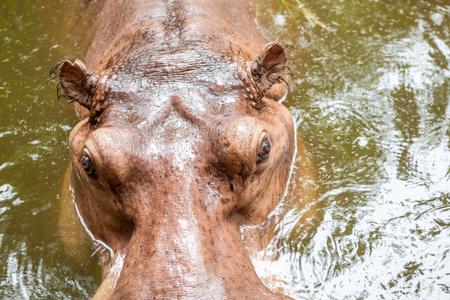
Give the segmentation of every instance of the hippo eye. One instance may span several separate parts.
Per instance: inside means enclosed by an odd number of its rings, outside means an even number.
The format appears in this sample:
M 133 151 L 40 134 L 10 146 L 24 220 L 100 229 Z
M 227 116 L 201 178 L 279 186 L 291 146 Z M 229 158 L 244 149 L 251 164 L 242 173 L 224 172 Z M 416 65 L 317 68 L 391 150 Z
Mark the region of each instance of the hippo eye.
M 266 138 L 267 139 L 264 139 L 260 145 L 259 152 L 258 150 L 257 164 L 259 164 L 265 161 L 269 155 L 271 150 L 271 145 L 270 141 Z
M 91 160 L 87 154 L 83 154 L 81 161 L 81 165 L 85 172 L 90 176 L 95 177 L 96 175 L 96 171 L 93 164 Z

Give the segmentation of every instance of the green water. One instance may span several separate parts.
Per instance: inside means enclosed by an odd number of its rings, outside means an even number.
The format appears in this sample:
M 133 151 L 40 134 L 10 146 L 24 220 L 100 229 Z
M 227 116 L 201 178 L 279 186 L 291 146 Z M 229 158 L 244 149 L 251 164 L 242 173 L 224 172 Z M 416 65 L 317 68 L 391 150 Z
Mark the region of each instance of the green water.
M 306 226 L 300 217 L 307 211 L 300 198 L 297 205 L 277 209 L 278 233 L 262 259 L 254 258 L 259 274 L 276 274 L 279 280 L 270 287 L 281 288 L 295 299 L 449 299 L 450 293 L 450 2 L 446 1 L 354 1 L 344 0 L 302 1 L 308 11 L 328 27 L 329 32 L 311 23 L 299 12 L 279 14 L 278 1 L 252 0 L 251 7 L 266 38 L 291 46 L 292 68 L 291 92 L 285 103 L 290 109 L 311 153 L 317 180 L 317 210 Z M 47 81 L 48 71 L 62 59 L 82 58 L 88 46 L 90 28 L 96 4 L 74 4 L 65 0 L 2 0 L 0 6 L 0 299 L 40 299 L 87 298 L 94 293 L 100 281 L 95 259 L 80 265 L 68 258 L 58 232 L 59 203 L 63 176 L 68 163 L 67 141 L 70 130 L 76 122 L 72 107 L 63 100 L 57 101 L 55 83 Z
M 71 128 L 76 122 L 72 107 L 63 100 L 57 101 L 55 82 L 48 82 L 48 73 L 62 58 L 82 56 L 86 48 L 81 27 L 84 26 L 84 35 L 88 26 L 82 16 L 84 8 L 69 4 L 69 1 L 4 1 L 0 3 L 0 204 L 0 299 L 41 299 L 86 298 L 96 289 L 96 284 L 90 272 L 72 262 L 65 252 L 58 231 L 59 205 L 63 175 L 68 163 L 67 141 Z

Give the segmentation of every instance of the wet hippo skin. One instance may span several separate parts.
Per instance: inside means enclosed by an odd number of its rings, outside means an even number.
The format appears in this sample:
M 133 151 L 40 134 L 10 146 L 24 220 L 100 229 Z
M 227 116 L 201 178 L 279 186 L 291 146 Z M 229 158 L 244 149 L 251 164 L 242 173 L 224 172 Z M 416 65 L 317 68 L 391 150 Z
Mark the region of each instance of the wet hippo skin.
M 67 173 L 65 197 L 73 197 L 74 203 L 63 205 L 61 216 L 63 220 L 79 217 L 89 233 L 105 251 L 100 251 L 104 267 L 104 279 L 93 299 L 275 299 L 288 297 L 271 292 L 257 276 L 242 241 L 240 226 L 247 225 L 261 226 L 285 193 L 295 148 L 294 125 L 289 111 L 278 101 L 287 93 L 282 79 L 286 72 L 286 53 L 280 45 L 266 41 L 258 31 L 244 1 L 231 0 L 217 1 L 116 1 L 98 1 L 99 12 L 92 43 L 83 61 L 65 61 L 60 65 L 59 79 L 64 95 L 74 101 L 80 121 L 71 132 L 69 140 L 71 166 Z M 69 249 L 82 240 L 73 234 L 64 239 Z M 62 225 L 62 230 L 71 231 L 85 229 Z

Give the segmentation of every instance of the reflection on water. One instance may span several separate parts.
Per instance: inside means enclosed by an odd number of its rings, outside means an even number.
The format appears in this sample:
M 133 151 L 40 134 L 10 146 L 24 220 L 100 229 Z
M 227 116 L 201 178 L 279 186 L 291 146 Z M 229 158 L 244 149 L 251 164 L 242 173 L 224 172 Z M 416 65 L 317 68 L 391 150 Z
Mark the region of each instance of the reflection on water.
M 263 31 L 268 38 L 292 46 L 292 91 L 285 103 L 290 108 L 311 153 L 317 179 L 317 211 L 309 218 L 305 199 L 287 199 L 277 212 L 277 235 L 266 252 L 254 258 L 260 275 L 277 273 L 277 279 L 266 283 L 275 289 L 279 288 L 297 299 L 448 299 L 450 292 L 450 105 L 450 5 L 447 0 L 420 1 L 414 0 L 397 1 L 377 0 L 359 2 L 346 0 L 301 1 L 310 12 L 329 27 L 330 33 L 312 24 L 299 14 L 279 16 L 278 1 L 252 0 L 251 6 Z M 67 139 L 75 118 L 71 107 L 56 100 L 54 83 L 46 83 L 47 72 L 62 58 L 82 57 L 90 38 L 86 37 L 93 12 L 90 4 L 73 4 L 69 1 L 10 1 L 0 4 L 0 256 L 0 298 L 86 298 L 94 292 L 99 282 L 99 274 L 95 263 L 80 265 L 69 259 L 62 245 L 57 228 L 62 177 L 68 162 Z

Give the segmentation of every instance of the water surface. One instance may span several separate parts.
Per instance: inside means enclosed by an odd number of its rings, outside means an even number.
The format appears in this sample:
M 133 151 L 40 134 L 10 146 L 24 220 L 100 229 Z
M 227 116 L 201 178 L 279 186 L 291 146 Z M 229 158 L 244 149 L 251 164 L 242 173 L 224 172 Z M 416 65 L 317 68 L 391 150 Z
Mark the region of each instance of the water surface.
M 307 144 L 316 169 L 318 199 L 317 209 L 309 227 L 301 221 L 303 200 L 290 210 L 279 209 L 278 235 L 264 255 L 271 257 L 259 263 L 258 268 L 262 274 L 276 271 L 282 280 L 272 285 L 282 288 L 295 299 L 449 299 L 450 295 L 450 108 L 449 104 L 450 94 L 450 3 L 445 1 L 303 1 L 307 10 L 328 27 L 328 31 L 310 22 L 300 13 L 279 13 L 278 2 L 254 1 L 253 10 L 260 13 L 258 21 L 267 36 L 294 47 L 290 54 L 295 61 L 291 67 L 294 74 L 291 93 L 287 103 Z

